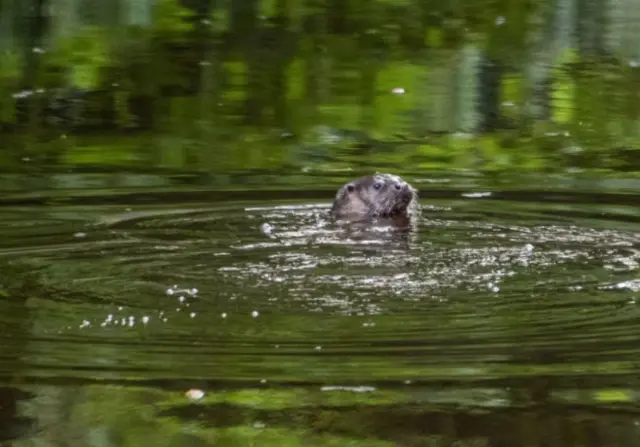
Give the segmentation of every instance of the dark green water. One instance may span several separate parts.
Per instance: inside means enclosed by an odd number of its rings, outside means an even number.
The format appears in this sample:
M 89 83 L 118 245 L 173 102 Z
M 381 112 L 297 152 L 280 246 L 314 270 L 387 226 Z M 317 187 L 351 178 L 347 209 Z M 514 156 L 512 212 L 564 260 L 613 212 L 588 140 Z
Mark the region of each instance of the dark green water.
M 16 445 L 193 445 L 552 446 L 636 446 L 639 438 L 640 278 L 640 197 L 620 191 L 596 193 L 596 181 L 590 194 L 566 191 L 462 188 L 459 178 L 411 178 L 421 189 L 422 213 L 416 226 L 406 234 L 385 226 L 354 234 L 331 224 L 326 215 L 332 191 L 296 193 L 243 192 L 243 200 L 203 200 L 208 196 L 220 198 L 220 191 L 176 192 L 169 199 L 157 192 L 122 198 L 71 199 L 38 205 L 15 201 L 3 206 L 0 287 L 2 436 Z M 553 184 L 542 176 L 537 184 Z
M 0 447 L 275 446 L 637 447 L 640 443 L 640 149 L 640 63 L 637 0 L 546 0 L 523 2 L 496 0 L 237 0 L 0 0 Z M 378 225 L 361 232 L 331 225 L 326 213 L 338 185 L 373 170 L 401 174 L 421 190 L 422 213 L 408 232 Z

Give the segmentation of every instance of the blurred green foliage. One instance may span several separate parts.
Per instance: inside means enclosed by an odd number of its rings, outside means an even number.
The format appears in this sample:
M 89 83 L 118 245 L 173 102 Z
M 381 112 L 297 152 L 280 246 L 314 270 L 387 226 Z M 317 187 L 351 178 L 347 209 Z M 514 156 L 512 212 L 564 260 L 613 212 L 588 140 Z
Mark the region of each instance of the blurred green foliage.
M 454 3 L 419 0 L 313 0 L 268 0 L 240 2 L 118 0 L 100 8 L 84 0 L 49 0 L 34 14 L 3 0 L 0 9 L 15 24 L 0 42 L 0 131 L 5 152 L 0 161 L 8 169 L 20 168 L 25 155 L 52 168 L 71 165 L 153 166 L 219 172 L 246 170 L 334 170 L 371 164 L 412 166 L 418 169 L 531 170 L 557 171 L 594 169 L 636 171 L 638 163 L 640 67 L 628 49 L 628 24 L 600 20 L 608 5 L 581 10 L 573 21 L 563 14 L 567 1 L 466 0 Z M 581 20 L 594 24 L 592 29 L 579 24 Z M 622 8 L 635 8 L 630 0 Z

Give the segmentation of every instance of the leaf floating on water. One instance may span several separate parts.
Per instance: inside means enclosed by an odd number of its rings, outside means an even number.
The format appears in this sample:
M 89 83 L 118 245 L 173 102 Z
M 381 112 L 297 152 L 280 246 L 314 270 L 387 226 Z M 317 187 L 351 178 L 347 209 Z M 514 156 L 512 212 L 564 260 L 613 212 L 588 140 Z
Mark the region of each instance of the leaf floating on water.
M 190 389 L 185 393 L 186 397 L 190 399 L 191 400 L 199 400 L 203 398 L 205 393 L 202 390 L 198 389 Z

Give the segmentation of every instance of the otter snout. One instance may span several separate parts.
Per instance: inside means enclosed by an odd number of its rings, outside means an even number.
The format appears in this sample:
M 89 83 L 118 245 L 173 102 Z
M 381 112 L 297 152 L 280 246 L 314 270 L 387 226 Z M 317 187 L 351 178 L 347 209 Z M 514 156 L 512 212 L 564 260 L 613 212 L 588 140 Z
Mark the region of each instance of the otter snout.
M 396 194 L 406 201 L 410 201 L 413 197 L 413 191 L 409 184 L 405 182 L 397 182 L 394 184 L 394 188 L 396 192 Z

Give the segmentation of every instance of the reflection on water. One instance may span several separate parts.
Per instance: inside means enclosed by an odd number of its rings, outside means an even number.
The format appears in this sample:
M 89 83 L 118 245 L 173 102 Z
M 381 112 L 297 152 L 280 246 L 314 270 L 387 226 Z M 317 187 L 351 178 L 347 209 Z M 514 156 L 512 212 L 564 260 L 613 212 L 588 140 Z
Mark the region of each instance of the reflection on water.
M 22 404 L 5 406 L 1 436 L 46 440 L 77 439 L 77 445 L 126 445 L 136 439 L 173 441 L 173 445 L 445 445 L 457 439 L 462 445 L 636 445 L 640 420 L 635 416 L 638 394 L 637 360 L 640 350 L 638 293 L 640 289 L 637 197 L 611 195 L 605 207 L 565 193 L 562 204 L 546 201 L 547 194 L 454 193 L 446 199 L 421 188 L 422 214 L 416 227 L 408 232 L 382 225 L 354 232 L 327 219 L 328 201 L 277 201 L 109 206 L 67 205 L 4 209 L 1 283 L 2 375 L 14 388 L 3 388 L 4 401 Z M 176 430 L 169 421 L 180 421 L 192 431 Z M 38 433 L 27 421 L 37 421 Z
M 530 2 L 357 0 L 299 1 L 124 0 L 105 2 L 78 0 L 0 0 L 0 380 L 0 444 L 13 439 L 16 445 L 124 446 L 287 445 L 445 446 L 634 446 L 638 444 L 639 272 L 638 121 L 639 63 L 636 0 Z M 375 170 L 388 170 L 414 178 L 424 200 L 418 226 L 405 231 L 383 225 L 356 228 L 335 225 L 327 219 L 328 202 L 339 184 Z

